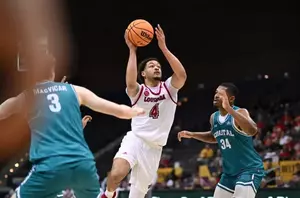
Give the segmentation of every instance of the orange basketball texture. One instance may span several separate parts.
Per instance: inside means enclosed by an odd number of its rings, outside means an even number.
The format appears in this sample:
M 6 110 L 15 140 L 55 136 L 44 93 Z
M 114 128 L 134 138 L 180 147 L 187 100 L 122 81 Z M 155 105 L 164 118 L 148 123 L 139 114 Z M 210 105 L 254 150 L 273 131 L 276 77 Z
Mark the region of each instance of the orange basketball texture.
M 130 23 L 128 27 L 127 28 L 127 34 L 128 38 L 134 45 L 138 47 L 142 47 L 148 45 L 152 40 L 154 35 L 154 31 L 152 25 L 148 22 L 145 20 L 141 19 L 137 19 Z

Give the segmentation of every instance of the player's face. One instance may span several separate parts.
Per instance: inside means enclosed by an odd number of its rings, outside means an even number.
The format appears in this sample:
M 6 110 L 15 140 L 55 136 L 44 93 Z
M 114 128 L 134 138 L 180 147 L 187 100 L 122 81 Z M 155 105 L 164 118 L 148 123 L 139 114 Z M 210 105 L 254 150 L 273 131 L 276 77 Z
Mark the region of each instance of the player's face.
M 222 101 L 220 97 L 220 92 L 221 90 L 225 90 L 226 92 L 226 87 L 220 86 L 216 89 L 215 93 L 213 103 L 214 106 L 218 108 L 222 107 Z
M 162 74 L 161 67 L 160 63 L 154 60 L 150 60 L 152 61 L 147 62 L 146 66 L 143 72 L 145 74 L 143 74 L 147 79 L 160 80 L 161 80 Z

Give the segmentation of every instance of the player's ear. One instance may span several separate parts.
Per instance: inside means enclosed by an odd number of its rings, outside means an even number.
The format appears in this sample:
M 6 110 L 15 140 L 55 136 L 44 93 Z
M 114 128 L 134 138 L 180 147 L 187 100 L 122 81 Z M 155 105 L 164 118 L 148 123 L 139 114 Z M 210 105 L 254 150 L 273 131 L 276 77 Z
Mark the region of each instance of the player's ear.
M 142 77 L 145 77 L 146 76 L 145 71 L 142 71 L 141 73 Z

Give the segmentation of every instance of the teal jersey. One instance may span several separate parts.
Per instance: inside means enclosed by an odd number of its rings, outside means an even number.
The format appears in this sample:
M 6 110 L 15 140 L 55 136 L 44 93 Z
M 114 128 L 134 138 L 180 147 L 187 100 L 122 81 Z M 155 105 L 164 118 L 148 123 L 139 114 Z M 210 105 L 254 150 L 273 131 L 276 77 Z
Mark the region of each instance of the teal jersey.
M 95 160 L 84 138 L 82 121 L 79 102 L 75 91 L 72 85 L 64 83 L 49 82 L 45 82 L 36 85 L 33 89 L 25 92 L 25 96 L 32 97 L 35 101 L 34 105 L 28 110 L 28 121 L 31 132 L 30 161 L 34 164 L 45 164 L 44 168 L 49 169 L 57 166 L 85 160 Z
M 223 161 L 223 173 L 232 176 L 238 175 L 240 173 L 249 170 L 260 169 L 264 169 L 262 160 L 260 156 L 254 148 L 252 136 L 248 135 L 236 127 L 234 123 L 234 118 L 228 114 L 224 122 L 222 124 L 219 120 L 220 112 L 218 111 L 214 113 L 212 127 L 211 131 L 218 143 L 219 149 L 220 149 Z M 234 106 L 234 110 L 238 110 L 238 107 Z

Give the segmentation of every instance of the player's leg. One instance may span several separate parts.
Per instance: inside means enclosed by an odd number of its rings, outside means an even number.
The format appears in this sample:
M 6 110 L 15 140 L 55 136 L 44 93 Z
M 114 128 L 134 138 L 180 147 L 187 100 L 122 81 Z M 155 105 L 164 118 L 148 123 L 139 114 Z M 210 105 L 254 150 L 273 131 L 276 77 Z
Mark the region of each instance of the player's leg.
M 138 148 L 139 146 L 135 136 L 131 133 L 133 132 L 128 132 L 126 136 L 123 139 L 120 147 L 119 150 L 115 156 L 111 170 L 107 177 L 107 185 L 106 190 L 102 197 L 112 198 L 115 197 L 116 193 L 115 192 L 120 183 L 128 174 L 130 170 L 130 169 L 134 167 L 137 161 L 136 156 L 136 152 L 138 152 Z
M 222 174 L 221 178 L 219 182 L 216 187 L 214 194 L 214 198 L 232 198 L 234 192 L 235 182 L 235 178 L 233 177 L 227 176 L 226 174 Z
M 255 198 L 257 191 L 260 186 L 262 180 L 264 176 L 264 171 L 262 170 L 259 170 L 255 171 L 249 171 L 242 173 L 236 181 L 235 192 L 233 196 L 235 198 Z
M 144 190 L 139 189 L 134 185 L 130 187 L 129 197 L 127 198 L 144 198 L 147 192 L 143 191 Z
M 28 175 L 21 184 L 16 190 L 16 197 L 19 198 L 30 198 L 34 197 L 39 198 L 51 198 L 55 197 L 62 192 L 62 189 L 66 188 L 66 186 L 69 182 L 71 173 L 66 170 L 62 172 L 50 171 L 38 171 L 34 166 Z
M 229 190 L 223 190 L 225 189 L 218 187 L 220 186 L 216 186 L 214 193 L 214 196 L 212 197 L 217 198 L 232 198 L 233 194 L 234 193 L 227 191 Z
M 94 161 L 81 161 L 73 170 L 73 178 L 72 176 L 73 186 L 74 198 L 96 198 L 100 197 L 100 189 L 99 176 L 98 176 L 96 167 Z M 73 193 L 69 193 L 70 196 Z
M 155 178 L 157 178 L 157 171 L 158 169 L 162 151 L 162 147 L 153 147 L 143 142 L 140 147 L 138 152 L 137 155 L 138 164 L 132 169 L 131 174 L 130 182 L 131 186 L 129 196 L 129 198 L 144 198 L 148 191 Z
M 236 185 L 235 190 L 235 194 L 234 192 L 233 198 L 255 198 L 256 194 L 256 190 L 255 192 L 252 187 L 248 185 L 245 186 L 241 185 Z

